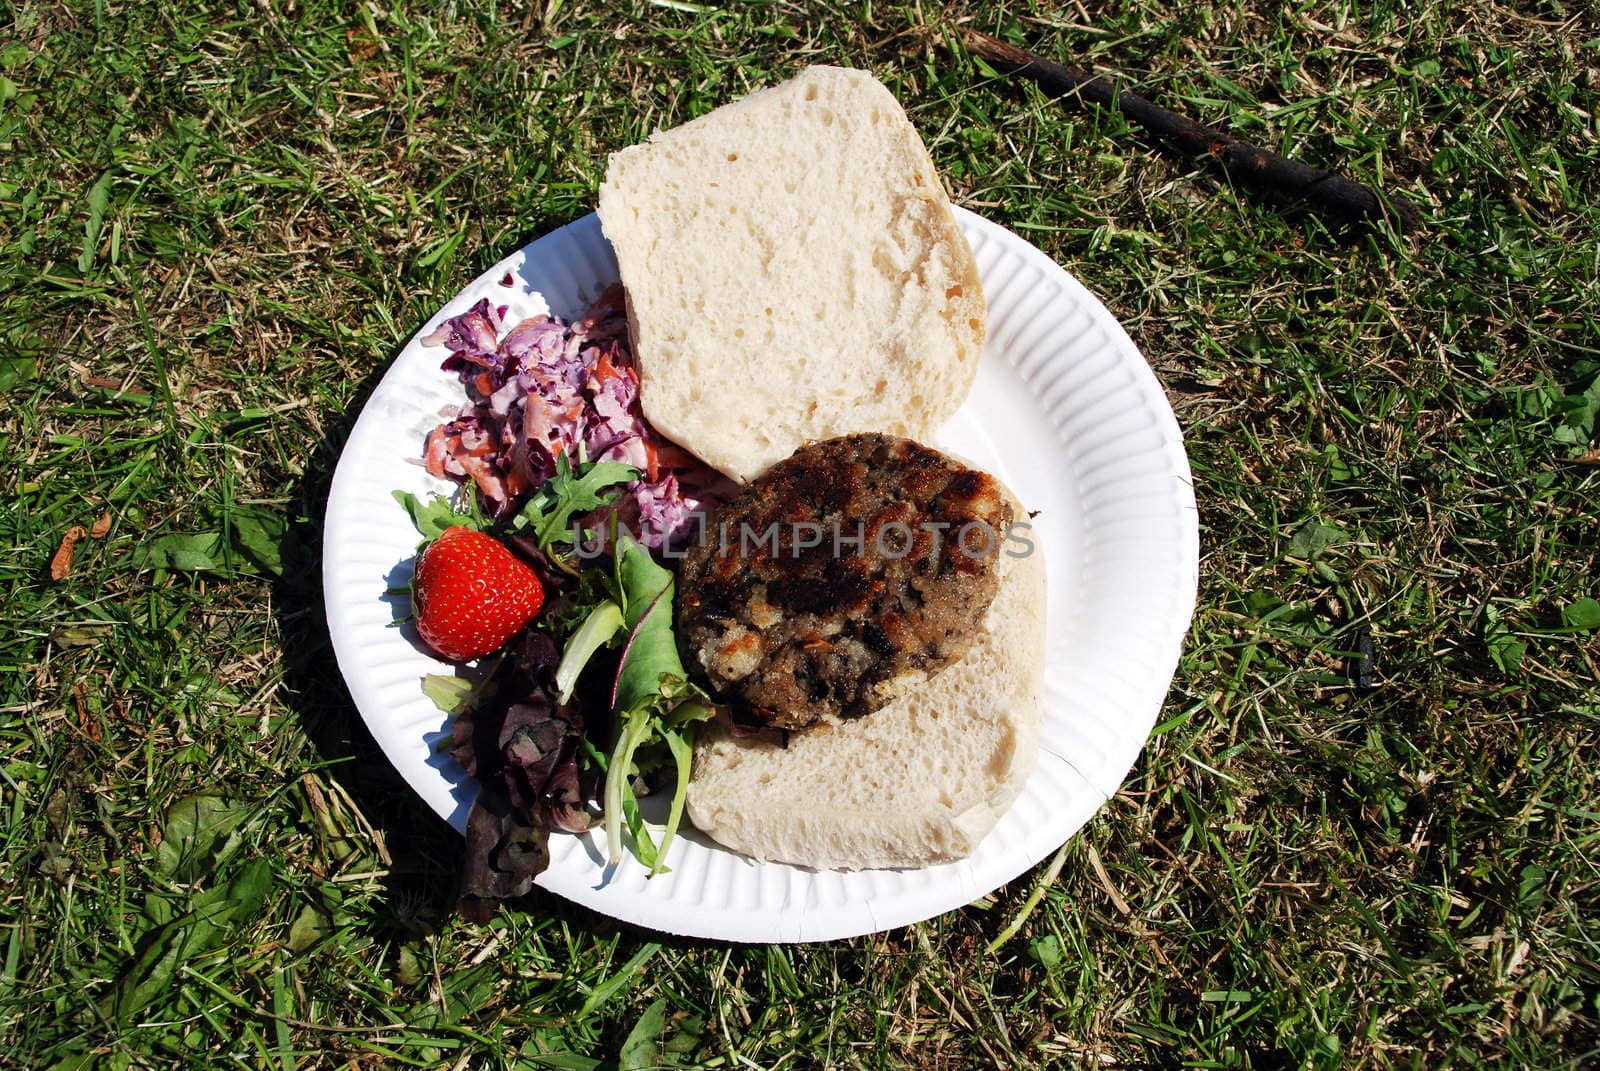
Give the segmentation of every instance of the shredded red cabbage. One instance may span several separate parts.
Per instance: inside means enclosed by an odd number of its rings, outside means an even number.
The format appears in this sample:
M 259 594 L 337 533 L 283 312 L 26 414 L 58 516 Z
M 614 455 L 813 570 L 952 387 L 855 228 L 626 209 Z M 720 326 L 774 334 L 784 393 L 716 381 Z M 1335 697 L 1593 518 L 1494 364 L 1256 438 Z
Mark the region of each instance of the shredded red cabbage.
M 693 534 L 694 516 L 728 495 L 730 486 L 718 473 L 656 434 L 643 417 L 638 398 L 639 379 L 628 344 L 623 290 L 619 284 L 606 291 L 576 324 L 541 314 L 504 329 L 504 311 L 483 298 L 466 312 L 449 319 L 421 340 L 426 345 L 443 345 L 451 351 L 441 367 L 459 374 L 470 400 L 428 435 L 423 462 L 430 474 L 474 483 L 486 506 L 497 519 L 513 512 L 556 471 L 555 458 L 564 451 L 573 462 L 615 460 L 639 468 L 643 478 L 630 484 L 615 510 L 619 521 L 650 549 L 679 545 Z

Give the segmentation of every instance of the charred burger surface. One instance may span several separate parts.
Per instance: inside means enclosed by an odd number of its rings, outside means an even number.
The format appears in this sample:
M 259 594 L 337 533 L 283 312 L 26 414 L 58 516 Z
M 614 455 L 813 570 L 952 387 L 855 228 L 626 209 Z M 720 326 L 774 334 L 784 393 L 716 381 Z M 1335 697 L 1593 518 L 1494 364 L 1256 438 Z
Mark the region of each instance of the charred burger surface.
M 1014 517 L 995 479 L 908 439 L 859 433 L 805 446 L 758 478 L 708 518 L 703 536 L 684 558 L 679 579 L 678 635 L 685 662 L 740 720 L 799 729 L 827 715 L 864 716 L 959 659 L 969 648 L 998 589 L 997 562 Z

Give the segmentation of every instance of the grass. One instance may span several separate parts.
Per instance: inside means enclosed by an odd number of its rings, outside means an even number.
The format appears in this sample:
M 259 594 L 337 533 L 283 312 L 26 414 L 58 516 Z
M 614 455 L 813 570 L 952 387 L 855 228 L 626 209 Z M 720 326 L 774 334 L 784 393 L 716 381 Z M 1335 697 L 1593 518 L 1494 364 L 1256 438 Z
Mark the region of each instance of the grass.
M 1160 4 L 1123 0 L 1096 7 L 858 4 L 827 14 L 796 4 L 365 5 L 273 0 L 239 6 L 16 3 L 0 52 L 0 886 L 0 1064 L 19 1067 L 1033 1067 L 1580 1067 L 1600 1059 L 1600 798 L 1592 757 L 1600 735 L 1595 429 L 1600 332 L 1600 37 L 1593 3 Z M 813 947 L 730 947 L 645 934 L 539 893 L 483 929 L 448 917 L 458 841 L 392 774 L 363 731 L 335 670 L 318 601 L 319 523 L 333 463 L 363 399 L 409 334 L 468 279 L 528 239 L 589 210 L 607 152 L 818 60 L 871 67 L 906 103 L 959 201 L 1035 241 L 1104 299 L 1161 374 L 1187 436 L 1204 526 L 1200 608 L 1159 728 L 1120 793 L 1067 849 L 1064 865 L 1014 939 L 986 953 L 1029 896 L 1033 875 L 971 907 L 902 931 Z M 1428 222 L 1413 241 L 1380 230 L 1346 235 L 1143 145 L 1116 115 L 1071 112 L 987 73 L 952 46 L 957 21 L 1124 74 L 1155 99 L 1291 154 L 1414 197 Z M 68 530 L 106 516 L 58 582 L 48 566 Z M 1366 648 L 1372 686 L 1363 689 L 1348 657 Z

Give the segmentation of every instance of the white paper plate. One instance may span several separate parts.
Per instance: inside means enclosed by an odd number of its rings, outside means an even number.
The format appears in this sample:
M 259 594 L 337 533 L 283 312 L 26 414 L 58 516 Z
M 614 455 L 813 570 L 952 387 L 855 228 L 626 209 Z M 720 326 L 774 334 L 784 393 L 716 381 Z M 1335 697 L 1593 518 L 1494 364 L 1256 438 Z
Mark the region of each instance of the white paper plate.
M 824 872 L 750 861 L 690 832 L 673 843 L 669 873 L 650 879 L 631 857 L 607 880 L 594 836 L 552 835 L 550 865 L 538 885 L 616 918 L 666 932 L 737 941 L 811 941 L 846 937 L 908 924 L 964 905 L 1023 873 L 1073 835 L 1118 788 L 1148 737 L 1170 681 L 1195 602 L 1198 562 L 1197 519 L 1188 464 L 1177 423 L 1157 381 L 1117 321 L 1075 279 L 1021 238 L 968 212 L 956 210 L 979 264 L 989 307 L 988 343 L 971 396 L 942 434 L 941 445 L 996 472 L 1036 512 L 1035 533 L 1047 555 L 1049 583 L 1045 716 L 1039 765 L 1016 802 L 971 858 L 915 871 Z M 448 721 L 419 690 L 424 673 L 449 671 L 420 650 L 394 621 L 409 609 L 385 591 L 407 584 L 417 535 L 390 492 L 449 489 L 412 462 L 442 408 L 462 402 L 460 383 L 438 369 L 445 352 L 417 339 L 483 297 L 510 306 L 509 321 L 546 309 L 573 319 L 618 276 L 615 259 L 592 214 L 536 241 L 489 270 L 437 313 L 407 346 L 367 402 L 339 461 L 327 510 L 323 564 L 327 616 L 339 664 L 362 716 L 399 773 L 440 814 L 461 830 L 477 786 L 437 745 L 448 736 Z

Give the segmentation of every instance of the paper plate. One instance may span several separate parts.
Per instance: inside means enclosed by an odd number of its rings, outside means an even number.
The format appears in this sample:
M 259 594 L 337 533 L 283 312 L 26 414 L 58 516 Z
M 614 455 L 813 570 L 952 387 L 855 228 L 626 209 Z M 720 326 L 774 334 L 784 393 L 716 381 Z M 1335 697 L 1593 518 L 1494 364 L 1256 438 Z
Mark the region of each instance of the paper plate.
M 958 208 L 957 218 L 975 253 L 989 303 L 988 341 L 974 389 L 937 443 L 1000 475 L 1031 511 L 1049 571 L 1044 716 L 1039 763 L 1016 802 L 972 856 L 960 862 L 907 871 L 829 872 L 747 860 L 690 831 L 671 847 L 668 873 L 650 879 L 631 857 L 608 876 L 595 834 L 551 836 L 551 863 L 538 885 L 618 919 L 666 932 L 735 941 L 808 941 L 841 938 L 909 924 L 967 904 L 1041 861 L 1078 830 L 1118 788 L 1148 737 L 1170 681 L 1195 602 L 1198 554 L 1197 516 L 1181 434 L 1164 394 L 1133 343 L 1105 308 L 1054 262 L 1015 234 Z M 327 616 L 339 664 L 360 713 L 398 772 L 438 813 L 462 830 L 477 786 L 437 745 L 449 735 L 448 720 L 420 691 L 423 674 L 450 670 L 421 652 L 394 623 L 409 608 L 386 592 L 408 583 L 417 535 L 391 491 L 449 490 L 413 462 L 441 410 L 464 400 L 458 381 L 438 368 L 445 352 L 418 339 L 483 296 L 509 308 L 508 322 L 545 309 L 572 319 L 618 277 L 616 261 L 594 214 L 539 239 L 497 264 L 437 313 L 407 345 L 366 404 L 340 458 L 327 509 L 323 563 Z

